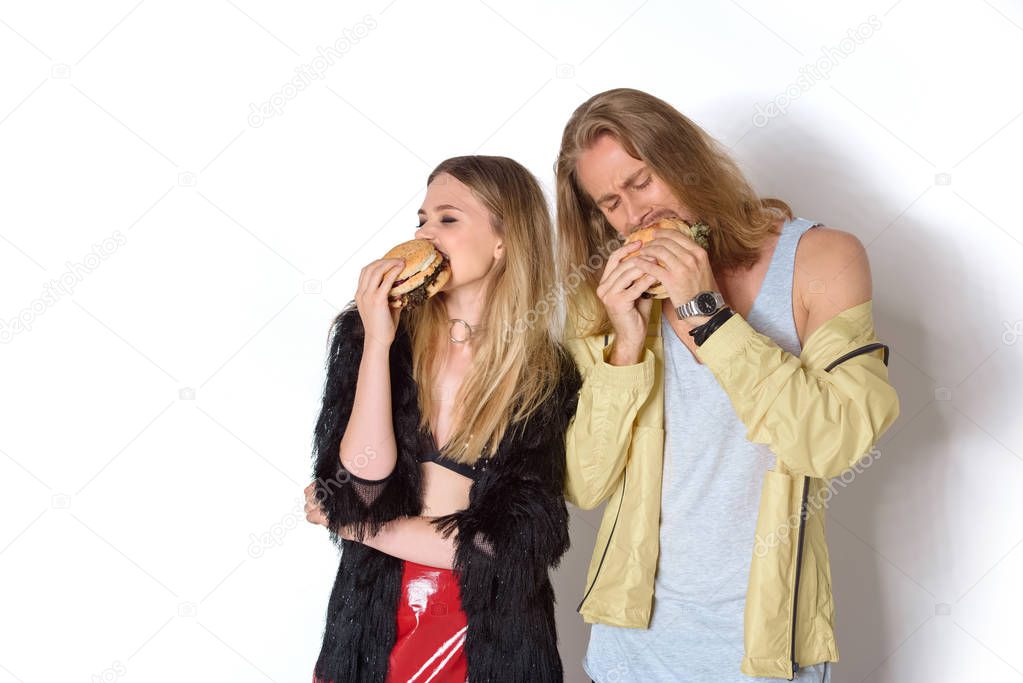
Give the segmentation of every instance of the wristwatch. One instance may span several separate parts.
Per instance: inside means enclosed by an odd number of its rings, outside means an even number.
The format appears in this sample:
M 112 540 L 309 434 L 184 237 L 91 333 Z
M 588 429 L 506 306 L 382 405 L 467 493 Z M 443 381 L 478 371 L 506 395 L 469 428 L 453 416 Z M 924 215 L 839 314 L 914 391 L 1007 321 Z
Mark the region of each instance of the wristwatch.
M 712 315 L 726 305 L 722 295 L 718 292 L 714 291 L 702 291 L 684 304 L 675 308 L 676 312 L 679 318 L 687 318 L 697 316 L 708 316 Z

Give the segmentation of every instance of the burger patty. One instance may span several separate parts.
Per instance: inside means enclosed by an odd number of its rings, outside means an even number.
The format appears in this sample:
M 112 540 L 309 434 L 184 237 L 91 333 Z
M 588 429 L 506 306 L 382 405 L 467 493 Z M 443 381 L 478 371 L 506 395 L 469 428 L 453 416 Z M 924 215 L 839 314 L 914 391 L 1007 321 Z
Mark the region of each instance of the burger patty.
M 427 288 L 434 283 L 444 269 L 448 267 L 449 261 L 446 255 L 442 254 L 442 258 L 438 267 L 419 285 L 412 290 L 399 296 L 403 308 L 410 306 L 416 306 L 424 302 L 427 298 Z M 400 284 L 396 282 L 395 285 Z M 407 278 L 401 281 L 407 280 Z
M 397 279 L 396 281 L 392 283 L 391 288 L 396 287 L 402 284 L 424 270 L 426 269 L 422 267 L 420 270 L 416 271 L 405 277 Z M 427 266 L 431 265 L 435 257 L 434 255 L 427 263 Z M 441 254 L 442 260 L 443 263 L 443 254 Z

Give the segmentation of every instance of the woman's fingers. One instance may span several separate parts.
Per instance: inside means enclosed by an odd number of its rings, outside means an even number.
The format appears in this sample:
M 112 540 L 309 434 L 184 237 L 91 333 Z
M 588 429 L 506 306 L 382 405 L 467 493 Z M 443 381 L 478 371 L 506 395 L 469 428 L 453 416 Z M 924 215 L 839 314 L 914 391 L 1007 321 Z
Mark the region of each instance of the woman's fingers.
M 389 290 L 399 274 L 402 272 L 404 263 L 403 259 L 387 259 L 391 262 L 383 273 L 382 279 L 378 288 Z
M 383 282 L 386 278 L 388 271 L 400 272 L 394 267 L 403 262 L 398 259 L 380 259 L 372 264 L 372 269 L 371 274 L 367 283 L 370 289 L 379 289 Z
M 319 517 L 322 513 L 318 501 L 315 500 L 315 482 L 310 484 L 304 489 L 305 497 L 305 510 L 307 521 L 316 524 L 320 523 Z
M 402 270 L 396 267 L 404 263 L 403 259 L 380 259 L 372 262 L 362 269 L 357 290 L 357 296 L 364 296 L 370 292 L 377 292 L 382 288 L 384 283 L 388 282 L 388 290 L 393 281 Z
M 359 290 L 356 295 L 356 304 L 363 322 L 366 341 L 390 344 L 393 339 L 397 323 L 392 304 L 389 300 L 389 292 L 403 268 L 405 261 L 399 258 L 392 259 L 380 259 L 367 265 L 361 273 Z

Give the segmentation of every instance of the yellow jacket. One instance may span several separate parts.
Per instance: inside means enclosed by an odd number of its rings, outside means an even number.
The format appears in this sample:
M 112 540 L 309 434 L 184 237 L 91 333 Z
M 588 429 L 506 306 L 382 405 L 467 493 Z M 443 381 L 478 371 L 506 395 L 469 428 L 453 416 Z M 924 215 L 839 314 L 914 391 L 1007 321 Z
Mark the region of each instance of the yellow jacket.
M 867 462 L 868 452 L 899 415 L 899 398 L 887 378 L 888 347 L 875 339 L 870 300 L 842 311 L 810 334 L 798 358 L 781 349 L 772 339 L 759 333 L 739 315 L 733 315 L 698 348 L 696 356 L 712 371 L 747 429 L 747 440 L 768 445 L 776 456 L 776 470 L 765 472 L 755 536 L 751 541 L 751 564 L 745 605 L 743 674 L 791 679 L 799 666 L 838 660 L 824 509 L 834 491 L 827 480 L 843 474 L 842 483 Z M 573 337 L 571 322 L 566 342 L 584 377 L 576 413 L 567 433 L 566 499 L 582 509 L 591 509 L 607 501 L 587 575 L 585 594 L 578 609 L 586 622 L 638 628 L 649 627 L 659 546 L 659 521 L 664 440 L 663 357 L 659 304 L 653 303 L 643 360 L 627 367 L 608 364 L 612 336 Z

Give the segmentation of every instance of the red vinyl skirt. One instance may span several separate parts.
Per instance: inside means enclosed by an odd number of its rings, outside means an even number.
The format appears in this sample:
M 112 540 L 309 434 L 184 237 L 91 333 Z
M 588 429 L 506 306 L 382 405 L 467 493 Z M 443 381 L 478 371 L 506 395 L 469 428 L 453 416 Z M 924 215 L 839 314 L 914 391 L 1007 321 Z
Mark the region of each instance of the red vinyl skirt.
M 389 658 L 389 666 L 386 683 L 465 683 L 467 676 L 467 665 L 464 648 L 468 620 L 462 609 L 457 574 L 451 570 L 404 561 L 402 592 L 397 611 L 397 636 Z

